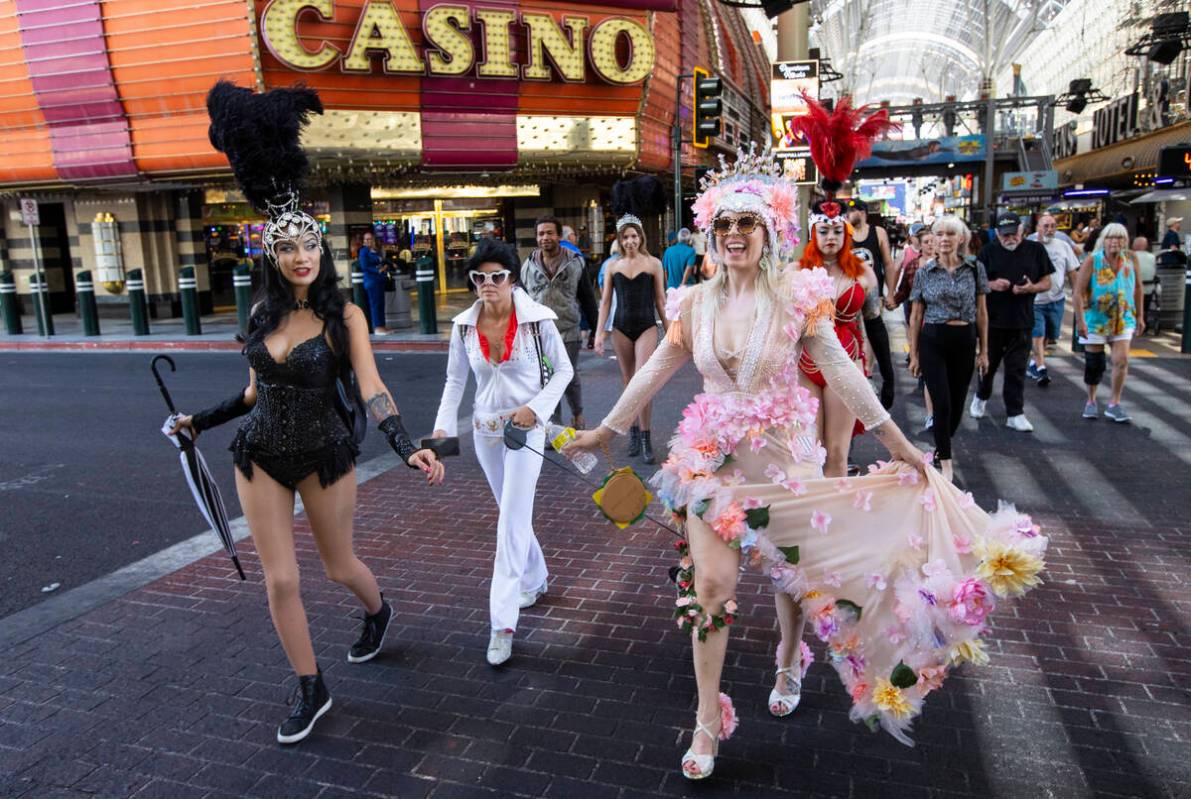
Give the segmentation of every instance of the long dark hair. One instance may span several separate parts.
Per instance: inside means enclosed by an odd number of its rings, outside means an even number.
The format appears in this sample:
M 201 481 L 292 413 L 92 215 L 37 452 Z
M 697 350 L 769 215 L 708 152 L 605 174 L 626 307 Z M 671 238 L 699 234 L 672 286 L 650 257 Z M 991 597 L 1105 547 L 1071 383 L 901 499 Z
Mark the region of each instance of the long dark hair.
M 348 336 L 344 319 L 345 303 L 338 286 L 340 280 L 328 242 L 323 239 L 319 272 L 306 297 L 317 318 L 323 320 L 333 351 L 342 358 L 349 356 Z M 266 253 L 262 260 L 262 283 L 255 296 L 245 347 L 264 339 L 277 329 L 284 317 L 294 309 L 294 300 L 291 284 L 283 275 L 270 254 Z

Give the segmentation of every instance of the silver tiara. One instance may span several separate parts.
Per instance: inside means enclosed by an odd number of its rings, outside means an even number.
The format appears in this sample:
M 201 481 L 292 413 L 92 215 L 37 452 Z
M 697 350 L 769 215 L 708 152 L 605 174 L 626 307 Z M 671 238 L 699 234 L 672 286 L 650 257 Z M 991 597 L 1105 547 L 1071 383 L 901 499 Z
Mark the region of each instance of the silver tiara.
M 630 225 L 634 225 L 643 229 L 643 223 L 638 217 L 632 214 L 625 214 L 616 221 L 616 229 L 617 233 L 621 232 L 623 228 Z

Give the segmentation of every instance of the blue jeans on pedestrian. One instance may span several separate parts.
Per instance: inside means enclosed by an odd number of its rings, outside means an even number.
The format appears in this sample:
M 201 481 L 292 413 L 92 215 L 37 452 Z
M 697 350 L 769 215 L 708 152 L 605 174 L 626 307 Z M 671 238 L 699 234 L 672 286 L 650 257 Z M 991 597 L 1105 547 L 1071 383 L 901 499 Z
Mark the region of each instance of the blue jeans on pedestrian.
M 386 327 L 385 308 L 385 282 L 381 280 L 375 282 L 366 280 L 363 285 L 368 299 L 369 313 L 373 328 Z
M 1065 298 L 1051 303 L 1034 303 L 1034 316 L 1035 320 L 1032 334 L 1032 338 L 1042 338 L 1057 339 L 1061 329 L 1065 306 Z

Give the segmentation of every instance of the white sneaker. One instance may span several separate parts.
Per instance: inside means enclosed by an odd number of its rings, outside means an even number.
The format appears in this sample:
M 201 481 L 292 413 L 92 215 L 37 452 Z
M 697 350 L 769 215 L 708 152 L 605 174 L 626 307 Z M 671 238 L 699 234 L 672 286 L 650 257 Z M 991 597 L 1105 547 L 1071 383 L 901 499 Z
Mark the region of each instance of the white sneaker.
M 497 666 L 503 664 L 511 658 L 514 630 L 492 630 L 487 652 L 487 661 L 490 665 Z
M 1008 428 L 1021 432 L 1032 432 L 1035 428 L 1022 413 L 1018 415 L 1008 417 L 1006 424 Z
M 534 606 L 539 599 L 547 593 L 547 583 L 543 581 L 543 584 L 536 590 L 520 593 L 519 608 L 526 609 Z
M 971 418 L 978 419 L 985 417 L 987 401 L 979 399 L 980 398 L 974 396 L 969 407 L 969 415 Z

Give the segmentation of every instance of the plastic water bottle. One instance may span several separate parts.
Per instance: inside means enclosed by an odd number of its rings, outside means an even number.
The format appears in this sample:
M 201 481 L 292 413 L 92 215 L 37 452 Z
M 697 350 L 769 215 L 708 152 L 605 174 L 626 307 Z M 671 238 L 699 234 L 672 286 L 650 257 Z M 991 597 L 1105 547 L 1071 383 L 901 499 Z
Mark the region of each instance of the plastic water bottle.
M 573 440 L 576 434 L 575 428 L 567 427 L 552 423 L 547 423 L 546 428 L 547 437 L 554 449 L 562 454 L 565 446 Z M 598 459 L 595 454 L 588 451 L 580 451 L 576 450 L 571 453 L 563 453 L 581 473 L 588 474 L 598 463 Z

